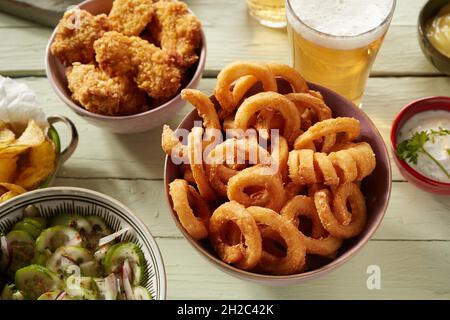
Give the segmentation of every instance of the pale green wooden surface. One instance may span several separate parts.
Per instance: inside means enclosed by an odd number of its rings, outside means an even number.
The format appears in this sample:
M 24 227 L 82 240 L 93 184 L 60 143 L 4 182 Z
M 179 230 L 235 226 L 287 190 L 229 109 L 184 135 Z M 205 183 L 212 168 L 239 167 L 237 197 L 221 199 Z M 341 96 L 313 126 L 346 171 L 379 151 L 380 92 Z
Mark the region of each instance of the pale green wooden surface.
M 207 72 L 215 73 L 224 65 L 237 59 L 246 59 L 266 61 L 271 60 L 282 62 L 290 62 L 290 54 L 284 30 L 272 30 L 260 26 L 247 15 L 245 0 L 191 0 L 187 1 L 192 9 L 202 20 L 207 39 L 208 49 Z M 425 0 L 398 0 L 397 10 L 384 45 L 374 67 L 373 74 L 378 75 L 431 75 L 440 74 L 424 58 L 417 43 L 416 21 L 421 7 Z M 48 38 L 51 32 L 49 28 L 41 28 L 28 22 L 18 22 L 17 19 L 5 18 L 4 14 L 0 13 L 0 38 L 3 42 L 0 46 L 0 74 L 43 75 L 44 61 L 43 57 Z
M 284 288 L 264 287 L 243 282 L 223 273 L 207 263 L 183 238 L 171 219 L 162 188 L 163 155 L 159 147 L 161 129 L 130 136 L 115 135 L 93 127 L 70 111 L 55 95 L 45 77 L 31 77 L 44 75 L 44 50 L 52 30 L 0 13 L 0 74 L 18 77 L 36 91 L 47 114 L 59 113 L 68 116 L 75 122 L 80 134 L 79 148 L 58 174 L 57 185 L 68 185 L 94 189 L 115 197 L 133 210 L 149 227 L 160 246 L 166 266 L 168 281 L 168 298 L 242 299 L 246 298 L 281 299 L 385 299 L 398 298 L 449 299 L 450 293 L 450 198 L 434 196 L 420 191 L 405 181 L 393 163 L 393 186 L 390 204 L 384 220 L 374 237 L 355 258 L 339 269 L 323 277 L 300 285 Z M 432 95 L 450 95 L 450 78 L 442 76 L 423 58 L 416 39 L 416 22 L 419 10 L 425 0 L 399 0 L 393 23 L 368 83 L 363 108 L 375 122 L 389 147 L 389 131 L 394 115 L 407 103 L 416 98 Z M 237 59 L 290 62 L 285 31 L 262 28 L 247 16 L 244 0 L 192 1 L 187 1 L 203 22 L 208 42 L 208 58 L 205 76 L 198 88 L 210 94 L 215 82 L 211 77 L 226 64 Z M 382 273 L 382 290 L 368 290 L 366 286 L 366 267 L 373 264 L 380 265 Z M 191 107 L 186 106 L 168 123 L 175 126 Z

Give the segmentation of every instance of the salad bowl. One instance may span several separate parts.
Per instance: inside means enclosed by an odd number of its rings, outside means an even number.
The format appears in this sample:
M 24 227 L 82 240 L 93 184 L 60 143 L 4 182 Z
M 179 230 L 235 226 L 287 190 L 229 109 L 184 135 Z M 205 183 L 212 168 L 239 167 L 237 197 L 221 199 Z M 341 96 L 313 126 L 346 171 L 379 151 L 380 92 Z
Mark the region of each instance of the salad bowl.
M 144 262 L 142 275 L 140 283 L 151 295 L 154 300 L 164 300 L 166 296 L 166 279 L 164 266 L 160 252 L 154 239 L 144 223 L 137 218 L 130 210 L 113 198 L 91 190 L 69 187 L 53 187 L 32 191 L 14 198 L 0 205 L 0 234 L 6 234 L 24 215 L 24 210 L 31 206 L 40 217 L 47 219 L 51 219 L 64 214 L 71 214 L 75 213 L 82 217 L 91 216 L 102 218 L 114 234 L 120 230 L 127 229 L 126 233 L 121 233 L 117 240 L 121 242 L 130 242 L 139 247 L 142 252 Z

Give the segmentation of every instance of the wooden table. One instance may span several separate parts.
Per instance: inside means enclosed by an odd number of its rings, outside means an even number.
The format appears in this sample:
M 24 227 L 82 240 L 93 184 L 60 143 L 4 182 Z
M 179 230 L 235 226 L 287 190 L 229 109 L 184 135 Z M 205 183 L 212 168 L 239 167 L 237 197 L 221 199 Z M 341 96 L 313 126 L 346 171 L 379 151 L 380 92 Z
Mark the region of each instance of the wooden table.
M 182 237 L 169 215 L 163 190 L 163 154 L 160 148 L 161 127 L 146 133 L 131 135 L 118 135 L 106 132 L 92 126 L 70 111 L 55 95 L 44 74 L 44 52 L 51 30 L 4 14 L 0 14 L 0 74 L 18 78 L 37 92 L 40 101 L 48 114 L 58 113 L 68 116 L 75 122 L 80 134 L 80 147 L 59 173 L 56 184 L 93 189 L 107 194 L 126 204 L 147 224 L 160 246 L 166 267 L 169 299 L 386 299 L 397 298 L 420 299 L 450 299 L 450 198 L 434 196 L 420 191 L 404 180 L 392 161 L 393 183 L 390 204 L 382 225 L 373 238 L 356 257 L 337 270 L 319 279 L 290 287 L 265 287 L 244 282 L 225 274 L 206 262 Z M 442 75 L 426 61 L 420 50 L 416 35 L 416 23 L 419 11 L 426 0 L 398 0 L 397 10 L 385 42 L 375 64 L 364 98 L 364 110 L 374 121 L 384 137 L 388 148 L 390 127 L 395 115 L 408 102 L 425 96 L 450 94 L 450 78 Z M 192 0 L 187 2 L 203 23 L 208 43 L 208 54 L 206 71 L 198 89 L 211 94 L 218 70 L 230 62 L 242 59 L 290 63 L 290 53 L 285 30 L 273 30 L 260 26 L 248 16 L 244 0 Z M 368 276 L 366 272 L 369 265 L 378 265 L 381 269 L 381 290 L 369 290 L 366 285 Z M 186 105 L 169 123 L 174 128 L 191 107 Z

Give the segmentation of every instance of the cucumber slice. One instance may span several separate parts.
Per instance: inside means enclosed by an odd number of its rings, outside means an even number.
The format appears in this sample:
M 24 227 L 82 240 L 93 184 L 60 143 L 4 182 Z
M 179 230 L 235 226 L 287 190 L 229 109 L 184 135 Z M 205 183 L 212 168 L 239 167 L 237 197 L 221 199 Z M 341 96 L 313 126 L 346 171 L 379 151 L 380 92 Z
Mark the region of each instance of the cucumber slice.
M 46 264 L 52 253 L 50 250 L 47 249 L 43 251 L 45 252 L 40 252 L 36 251 L 35 254 L 35 256 L 32 262 L 34 264 L 43 265 L 41 266 L 46 266 Z
M 89 216 L 85 218 L 88 220 L 92 227 L 92 233 L 98 235 L 100 239 L 101 238 L 106 236 L 112 234 L 112 230 L 107 224 L 103 218 L 96 216 Z
M 103 273 L 103 269 L 101 265 L 95 260 L 91 260 L 80 264 L 79 267 L 80 265 L 81 274 L 85 276 L 94 277 L 101 276 Z
M 132 262 L 131 261 L 129 262 L 132 272 L 133 276 L 132 280 L 133 280 L 131 284 L 135 285 L 139 285 L 143 276 L 144 272 L 144 262 L 140 263 Z
M 40 213 L 38 208 L 34 205 L 28 205 L 23 211 L 24 217 L 40 217 Z
M 153 298 L 149 291 L 145 288 L 141 286 L 135 286 L 134 288 L 133 286 L 133 291 L 135 299 L 136 300 L 153 300 Z
M 24 294 L 28 296 L 32 299 L 36 299 L 44 293 L 49 291 L 53 291 L 57 288 L 59 284 L 59 280 L 58 276 L 51 271 L 44 267 L 39 265 L 30 265 L 20 269 L 16 271 L 15 278 L 15 282 L 18 289 L 24 292 Z
M 90 223 L 92 230 L 91 234 L 86 235 L 86 247 L 91 250 L 94 250 L 98 248 L 98 243 L 101 238 L 106 236 L 112 233 L 112 231 L 106 223 L 101 217 L 95 216 L 89 216 L 85 218 Z
M 123 266 L 125 260 L 128 260 L 133 272 L 132 276 L 130 280 L 131 284 L 135 285 L 139 285 L 143 275 L 144 263 L 145 263 L 143 254 L 140 248 L 135 244 L 130 242 L 128 243 L 120 243 L 112 246 L 108 251 L 105 258 L 104 263 L 105 271 L 107 274 L 120 272 Z
M 63 294 L 65 295 L 61 298 L 59 298 L 57 297 L 64 293 L 63 292 L 58 290 L 56 291 L 52 291 L 44 293 L 36 300 L 77 300 L 72 297 L 71 297 L 66 293 Z
M 35 239 L 39 236 L 42 230 L 35 225 L 34 223 L 30 223 L 29 221 L 21 220 L 14 225 L 13 230 L 21 230 L 26 232 L 30 235 Z
M 80 277 L 76 275 L 70 275 L 65 281 L 65 289 L 69 296 L 80 299 L 87 300 L 98 300 L 98 294 L 96 285 L 94 280 L 90 277 Z
M 46 249 L 49 249 L 52 253 L 58 248 L 62 246 L 78 246 L 82 244 L 82 239 L 79 233 L 73 228 L 65 226 L 58 225 L 44 230 L 41 234 L 36 241 L 36 247 L 37 251 L 42 252 Z
M 51 256 L 46 263 L 46 267 L 53 272 L 67 274 L 67 268 L 72 265 L 80 265 L 87 262 L 95 260 L 93 256 L 87 249 L 77 246 L 64 246 L 57 249 Z
M 62 292 L 60 291 L 50 291 L 42 294 L 36 299 L 39 300 L 55 300 L 57 296 Z
M 9 268 L 9 271 L 13 273 L 17 270 L 21 268 L 30 264 L 33 259 L 35 255 L 35 242 L 33 238 L 26 232 L 22 230 L 13 230 L 6 236 L 8 244 L 11 247 L 12 257 Z
M 33 244 L 36 242 L 35 241 L 31 236 L 31 235 L 26 232 L 22 230 L 14 230 L 10 232 L 6 235 L 6 236 L 8 243 L 8 244 L 19 243 L 24 243 Z
M 47 222 L 46 218 L 42 217 L 38 208 L 34 205 L 29 205 L 23 210 L 23 214 L 24 220 L 25 220 L 31 223 L 35 223 L 36 227 L 37 227 L 43 230 L 47 226 Z
M 92 232 L 92 227 L 88 220 L 85 218 L 77 214 L 63 214 L 65 215 L 60 215 L 56 216 L 52 219 L 51 220 L 50 225 L 53 226 L 66 226 L 71 227 L 84 234 L 88 234 Z
M 24 221 L 34 225 L 37 228 L 41 230 L 41 231 L 45 229 L 47 225 L 47 222 L 45 218 L 41 217 L 27 217 L 22 220 Z

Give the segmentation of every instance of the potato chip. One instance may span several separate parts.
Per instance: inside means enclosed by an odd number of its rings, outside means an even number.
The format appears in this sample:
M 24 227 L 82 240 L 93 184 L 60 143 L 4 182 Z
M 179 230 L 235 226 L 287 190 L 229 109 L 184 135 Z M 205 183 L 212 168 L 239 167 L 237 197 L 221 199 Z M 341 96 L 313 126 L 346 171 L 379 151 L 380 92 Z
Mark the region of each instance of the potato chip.
M 0 203 L 5 202 L 8 200 L 12 199 L 13 198 L 19 194 L 17 194 L 11 191 L 9 191 L 5 193 L 0 196 Z
M 13 131 L 9 130 L 8 124 L 0 120 L 0 202 L 3 202 L 29 190 L 39 187 L 49 175 L 53 173 L 56 167 L 56 154 L 53 142 L 47 138 L 42 128 L 36 124 L 35 120 L 30 120 L 26 128 L 17 140 Z
M 45 134 L 41 127 L 38 126 L 34 120 L 30 120 L 27 127 L 20 137 L 19 137 L 15 143 L 17 145 L 26 145 L 30 147 L 36 146 L 42 144 L 45 140 Z
M 0 147 L 3 145 L 7 145 L 11 143 L 15 140 L 15 135 L 12 131 L 5 127 L 5 128 L 0 129 Z
M 15 173 L 16 173 L 18 157 L 14 157 L 12 158 L 0 158 L 0 181 L 5 182 L 11 182 L 14 177 Z
M 52 141 L 47 139 L 40 145 L 30 148 L 27 161 L 20 169 L 20 173 L 15 181 L 15 183 L 26 189 L 33 189 L 39 186 L 49 175 L 53 173 L 56 167 L 56 155 L 55 148 Z
M 31 147 L 37 146 L 44 143 L 46 137 L 44 131 L 38 126 L 34 120 L 30 120 L 27 127 L 20 137 L 16 140 L 9 143 L 5 145 L 0 143 L 0 156 L 7 157 L 14 157 L 26 151 Z
M 0 203 L 4 202 L 16 196 L 24 193 L 28 191 L 18 185 L 7 183 L 0 183 Z
M 25 152 L 29 149 L 29 146 L 23 146 L 7 145 L 9 146 L 0 147 L 0 157 L 4 158 L 9 157 L 15 157 Z

